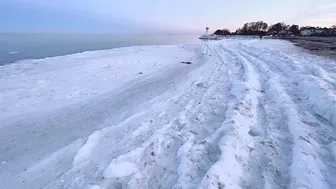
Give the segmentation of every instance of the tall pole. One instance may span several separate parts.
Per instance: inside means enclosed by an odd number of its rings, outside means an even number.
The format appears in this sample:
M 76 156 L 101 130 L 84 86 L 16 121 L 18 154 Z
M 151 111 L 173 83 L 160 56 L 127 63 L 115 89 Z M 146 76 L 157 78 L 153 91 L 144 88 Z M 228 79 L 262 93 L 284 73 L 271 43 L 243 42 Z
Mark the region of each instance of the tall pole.
M 209 27 L 206 27 L 206 31 L 205 35 L 209 35 Z

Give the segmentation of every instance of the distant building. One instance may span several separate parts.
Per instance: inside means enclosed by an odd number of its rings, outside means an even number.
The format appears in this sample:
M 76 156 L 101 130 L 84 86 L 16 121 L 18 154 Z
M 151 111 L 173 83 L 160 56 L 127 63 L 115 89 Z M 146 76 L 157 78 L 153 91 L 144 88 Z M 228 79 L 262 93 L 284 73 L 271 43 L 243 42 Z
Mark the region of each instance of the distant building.
M 302 36 L 309 36 L 313 34 L 315 32 L 313 30 L 309 29 L 305 29 L 300 32 Z
M 304 27 L 306 28 L 302 28 L 300 34 L 301 32 L 301 36 L 334 36 L 336 33 L 335 34 L 332 28 L 328 28 L 324 27 L 325 28 L 316 27 L 318 28 L 312 27 Z
M 278 35 L 281 36 L 289 36 L 293 35 L 293 32 L 292 32 L 288 30 L 280 30 L 282 31 L 278 32 Z
M 321 28 L 319 28 L 315 30 L 315 34 L 317 34 L 318 35 L 323 33 L 323 29 Z
M 278 35 L 284 36 L 288 33 L 287 32 L 286 30 L 282 30 L 278 32 Z
M 325 27 L 325 28 L 322 29 L 322 32 L 319 32 L 318 35 L 321 36 L 333 36 L 333 30 Z

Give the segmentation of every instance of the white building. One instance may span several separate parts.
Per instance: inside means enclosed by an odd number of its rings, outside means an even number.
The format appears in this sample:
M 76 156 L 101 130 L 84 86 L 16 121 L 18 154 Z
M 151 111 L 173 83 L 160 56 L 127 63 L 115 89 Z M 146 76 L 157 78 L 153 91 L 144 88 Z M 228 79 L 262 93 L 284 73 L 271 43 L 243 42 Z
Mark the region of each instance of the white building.
M 282 31 L 278 32 L 278 35 L 284 35 L 282 36 L 287 35 L 287 31 L 285 30 L 280 30 Z
M 323 29 L 319 28 L 320 29 L 316 29 L 315 32 L 317 34 L 322 34 L 323 33 Z
M 278 35 L 283 36 L 289 36 L 293 35 L 293 32 L 286 30 L 280 30 L 282 31 L 278 32 Z
M 300 32 L 302 36 L 309 36 L 313 34 L 314 32 L 310 29 L 307 29 L 303 30 Z

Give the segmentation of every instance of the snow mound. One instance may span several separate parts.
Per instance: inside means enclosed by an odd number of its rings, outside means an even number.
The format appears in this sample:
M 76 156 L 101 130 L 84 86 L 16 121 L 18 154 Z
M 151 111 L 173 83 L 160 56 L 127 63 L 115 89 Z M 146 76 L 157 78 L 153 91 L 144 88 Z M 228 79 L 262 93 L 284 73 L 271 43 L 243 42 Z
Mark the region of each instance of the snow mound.
M 104 178 L 118 178 L 128 176 L 133 174 L 137 172 L 138 169 L 137 168 L 135 164 L 130 162 L 112 162 L 106 169 L 103 174 Z
M 79 149 L 75 157 L 74 158 L 73 164 L 76 166 L 80 165 L 81 164 L 85 163 L 85 162 L 90 160 L 90 156 L 94 149 L 96 147 L 99 145 L 99 141 L 102 136 L 101 131 L 97 131 L 90 135 L 85 145 Z

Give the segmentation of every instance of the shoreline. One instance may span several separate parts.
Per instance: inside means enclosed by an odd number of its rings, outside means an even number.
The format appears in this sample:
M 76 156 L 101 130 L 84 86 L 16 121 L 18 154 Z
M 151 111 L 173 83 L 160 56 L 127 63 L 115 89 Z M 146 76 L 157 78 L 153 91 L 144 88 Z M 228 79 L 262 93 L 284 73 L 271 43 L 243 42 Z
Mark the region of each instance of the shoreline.
M 316 55 L 321 56 L 332 59 L 332 60 L 336 60 L 336 37 L 302 37 L 297 36 L 293 37 L 284 37 L 280 39 L 286 40 L 290 42 L 294 45 L 309 51 L 310 52 Z
M 336 37 L 308 37 L 294 36 L 292 37 L 287 37 L 269 38 L 272 39 L 280 39 L 285 40 L 290 42 L 294 45 L 309 51 L 309 52 L 318 56 L 329 58 L 336 61 Z M 195 43 L 179 43 L 177 44 L 167 44 L 155 45 L 157 44 L 149 45 L 150 44 L 142 45 L 137 45 L 123 46 L 107 49 L 88 50 L 80 52 L 68 54 L 52 56 L 48 56 L 43 58 L 31 58 L 19 60 L 12 62 L 1 64 L 0 63 L 0 67 L 4 67 L 10 65 L 16 64 L 29 61 L 40 61 L 52 59 L 56 59 L 64 57 L 68 57 L 70 58 L 78 56 L 95 55 L 90 53 L 99 53 L 108 52 L 112 50 L 120 49 L 124 49 L 137 47 L 166 46 L 173 46 L 178 45 L 176 46 L 182 45 L 193 44 Z
M 80 52 L 68 54 L 61 55 L 49 56 L 42 58 L 31 58 L 19 60 L 16 61 L 3 64 L 0 63 L 0 68 L 12 65 L 15 65 L 23 63 L 27 63 L 44 61 L 56 59 L 62 59 L 67 57 L 70 58 L 74 58 L 78 57 L 83 58 L 83 56 L 88 56 L 88 59 L 89 57 L 98 55 L 102 53 L 107 53 L 120 50 L 130 50 L 138 48 L 155 47 L 159 47 L 163 46 L 164 47 L 168 47 L 188 45 L 197 45 L 197 43 L 181 43 L 177 44 L 171 44 L 151 45 L 137 45 L 123 46 L 107 49 L 88 50 Z
M 0 34 L 0 44 L 4 44 L 0 50 L 0 65 L 5 65 L 14 63 L 18 61 L 36 59 L 41 59 L 51 57 L 63 56 L 90 51 L 108 50 L 123 47 L 154 45 L 172 45 L 190 43 L 199 43 L 198 35 L 98 35 L 77 35 L 63 34 L 65 35 L 49 34 L 40 35 L 32 34 L 23 34 L 18 36 L 14 34 Z M 12 53 L 17 52 L 19 53 Z

